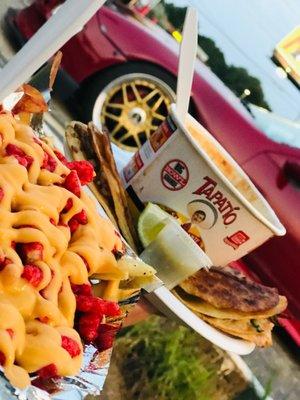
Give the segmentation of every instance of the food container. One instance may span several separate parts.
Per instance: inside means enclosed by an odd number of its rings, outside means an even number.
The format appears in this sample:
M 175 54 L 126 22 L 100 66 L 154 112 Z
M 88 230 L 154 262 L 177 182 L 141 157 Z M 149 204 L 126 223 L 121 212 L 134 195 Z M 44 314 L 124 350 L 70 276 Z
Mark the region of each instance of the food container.
M 140 212 L 146 202 L 153 202 L 162 206 L 174 216 L 178 218 L 182 228 L 186 230 L 211 259 L 215 265 L 225 265 L 242 257 L 275 235 L 281 236 L 285 234 L 285 229 L 270 206 L 253 184 L 245 173 L 223 147 L 214 139 L 210 133 L 191 116 L 187 115 L 185 122 L 178 120 L 175 105 L 171 105 L 169 115 L 152 136 L 133 157 L 129 163 L 122 171 L 122 178 L 133 203 Z
M 145 249 L 140 255 L 140 258 L 149 265 L 155 265 L 158 278 L 162 280 L 168 289 L 172 289 L 182 281 L 198 271 L 201 268 L 207 268 L 212 266 L 211 261 L 207 256 L 190 237 L 187 233 L 185 233 L 175 221 L 171 220 L 166 222 L 166 224 L 156 237 Z
M 75 376 L 63 377 L 50 379 L 44 382 L 39 382 L 39 387 L 32 385 L 23 390 L 14 387 L 6 378 L 1 367 L 0 369 L 0 400 L 97 400 L 103 389 L 105 381 L 109 368 L 112 349 L 109 349 L 99 352 L 97 348 L 91 344 L 84 345 L 84 353 L 83 362 L 79 373 Z M 49 128 L 50 139 L 54 139 L 55 147 L 71 160 L 71 156 L 66 146 L 63 145 L 61 137 L 57 135 Z M 134 307 L 139 298 L 139 294 L 135 294 L 119 303 L 125 315 L 128 312 Z M 97 211 L 103 218 L 108 218 L 103 209 L 88 187 L 84 187 L 84 191 L 94 200 Z

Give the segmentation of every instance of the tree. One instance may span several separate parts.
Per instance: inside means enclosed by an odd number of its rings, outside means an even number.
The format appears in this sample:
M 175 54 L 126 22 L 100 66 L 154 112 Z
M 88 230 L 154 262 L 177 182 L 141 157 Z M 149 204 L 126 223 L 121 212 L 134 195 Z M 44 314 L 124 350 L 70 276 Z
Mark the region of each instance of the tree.
M 200 35 L 198 35 L 198 43 L 199 45 L 204 51 L 208 56 L 207 64 L 211 69 L 220 79 L 224 80 L 225 77 L 227 72 L 227 66 L 223 52 L 218 48 L 213 40 L 207 37 Z
M 246 101 L 263 107 L 267 109 L 271 109 L 264 98 L 264 94 L 259 79 L 250 75 L 246 69 L 242 67 L 237 67 L 233 65 L 227 65 L 223 52 L 218 48 L 213 40 L 205 36 L 199 35 L 198 40 L 199 45 L 205 52 L 209 56 L 207 64 L 216 75 L 239 97 L 243 94 L 246 88 L 250 90 L 251 94 L 247 96 Z
M 175 29 L 180 31 L 182 30 L 186 12 L 187 8 L 185 7 L 178 7 L 171 3 L 167 3 L 163 0 L 163 5 L 169 21 L 174 27 Z
M 249 89 L 251 93 L 247 98 L 247 102 L 258 105 L 267 109 L 270 110 L 269 104 L 265 101 L 263 92 L 260 81 L 255 77 L 251 76 L 245 68 L 244 68 L 231 65 L 227 67 L 227 71 L 224 79 L 224 83 L 239 97 L 243 94 L 245 89 Z
M 215 74 L 239 97 L 241 96 L 246 88 L 250 90 L 251 94 L 246 99 L 246 101 L 268 109 L 270 108 L 265 99 L 263 91 L 259 79 L 250 75 L 245 68 L 227 64 L 223 53 L 221 50 L 212 39 L 198 34 L 198 41 L 199 45 L 209 57 L 206 63 Z M 163 0 L 162 4 L 169 22 L 174 26 L 174 28 L 180 31 L 182 30 L 187 7 L 178 7 L 171 3 L 169 3 Z

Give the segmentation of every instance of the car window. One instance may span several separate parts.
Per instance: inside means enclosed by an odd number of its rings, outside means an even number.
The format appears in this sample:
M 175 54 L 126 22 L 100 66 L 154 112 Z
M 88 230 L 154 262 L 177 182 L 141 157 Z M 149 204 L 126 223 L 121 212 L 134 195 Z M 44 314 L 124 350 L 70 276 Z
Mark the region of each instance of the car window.
M 268 137 L 277 142 L 287 144 L 293 147 L 300 148 L 300 122 L 288 120 L 279 116 L 260 107 L 258 107 L 252 104 L 248 104 L 255 123 Z

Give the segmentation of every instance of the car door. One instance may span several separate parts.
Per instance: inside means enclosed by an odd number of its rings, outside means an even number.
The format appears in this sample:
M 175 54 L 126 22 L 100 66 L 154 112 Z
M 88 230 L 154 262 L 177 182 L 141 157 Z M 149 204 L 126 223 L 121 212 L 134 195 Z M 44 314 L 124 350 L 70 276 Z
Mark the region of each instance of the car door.
M 289 303 L 289 309 L 296 318 L 300 319 L 300 292 L 299 288 L 300 276 L 300 149 L 293 149 L 283 145 L 278 145 L 278 148 L 258 154 L 244 164 L 243 167 L 251 177 L 255 184 L 269 202 L 286 228 L 287 234 L 283 237 L 277 237 L 270 240 L 247 256 L 246 261 L 257 274 L 264 283 L 269 284 L 278 288 L 280 293 L 284 294 L 288 297 Z

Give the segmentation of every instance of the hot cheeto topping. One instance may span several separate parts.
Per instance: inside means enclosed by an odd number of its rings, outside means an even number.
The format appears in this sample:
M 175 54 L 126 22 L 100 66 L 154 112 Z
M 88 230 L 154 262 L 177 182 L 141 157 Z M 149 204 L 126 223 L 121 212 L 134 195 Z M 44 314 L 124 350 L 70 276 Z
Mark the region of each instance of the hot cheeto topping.
M 0 363 L 6 376 L 13 384 L 22 388 L 30 384 L 29 374 L 35 374 L 40 379 L 77 374 L 82 364 L 83 341 L 93 341 L 103 349 L 109 347 L 116 329 L 106 324 L 106 317 L 120 315 L 120 309 L 116 303 L 103 300 L 93 295 L 89 278 L 94 277 L 100 280 L 127 279 L 128 273 L 121 268 L 113 253 L 114 249 L 122 250 L 122 243 L 112 224 L 98 215 L 94 203 L 83 191 L 81 185 L 90 182 L 94 173 L 90 163 L 68 163 L 62 155 L 34 136 L 32 129 L 9 114 L 0 114 L 0 224 Z

